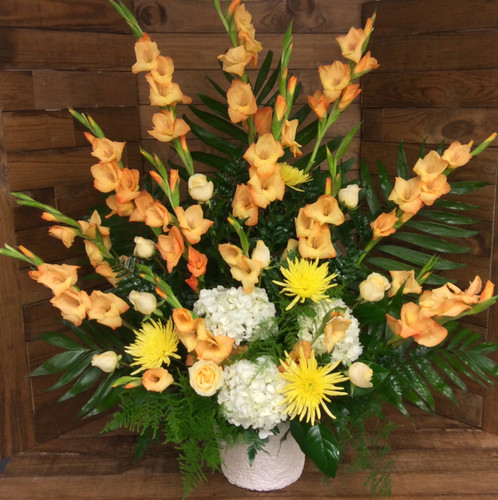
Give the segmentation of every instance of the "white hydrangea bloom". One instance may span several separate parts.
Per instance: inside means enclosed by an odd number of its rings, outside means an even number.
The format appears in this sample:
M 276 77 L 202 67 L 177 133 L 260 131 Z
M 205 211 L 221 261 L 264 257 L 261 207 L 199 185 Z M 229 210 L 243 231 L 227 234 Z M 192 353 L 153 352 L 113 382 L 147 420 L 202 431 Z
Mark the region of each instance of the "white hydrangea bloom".
M 358 320 L 353 316 L 351 311 L 341 299 L 333 299 L 329 301 L 324 300 L 312 305 L 317 315 L 313 318 L 303 315 L 298 318 L 299 331 L 298 335 L 300 339 L 311 341 L 316 334 L 322 324 L 325 315 L 335 308 L 340 308 L 346 318 L 352 320 L 351 324 L 346 332 L 346 336 L 335 345 L 330 354 L 330 361 L 335 362 L 341 359 L 343 364 L 353 363 L 362 353 L 363 349 L 360 343 L 359 338 L 360 329 Z M 312 346 L 317 354 L 322 354 L 327 352 L 323 339 L 323 333 L 316 340 Z
M 251 427 L 259 431 L 259 436 L 263 439 L 271 434 L 271 430 L 281 422 L 286 420 L 287 416 L 281 403 L 283 396 L 279 392 L 286 384 L 285 380 L 280 376 L 277 365 L 267 358 L 261 357 L 256 363 L 248 360 L 240 360 L 224 368 L 224 382 L 218 394 L 218 403 L 224 416 L 229 423 L 247 429 Z
M 194 305 L 193 310 L 196 315 L 205 317 L 207 327 L 215 335 L 224 335 L 235 339 L 235 343 L 239 345 L 242 341 L 250 341 L 255 334 L 260 339 L 263 333 L 269 335 L 274 332 L 269 320 L 276 317 L 276 309 L 274 304 L 269 301 L 266 290 L 256 287 L 252 293 L 245 293 L 242 287 L 236 288 L 226 288 L 219 286 L 214 289 L 204 289 L 200 291 L 199 298 Z M 269 331 L 259 332 L 257 328 L 261 322 L 265 322 L 265 326 Z

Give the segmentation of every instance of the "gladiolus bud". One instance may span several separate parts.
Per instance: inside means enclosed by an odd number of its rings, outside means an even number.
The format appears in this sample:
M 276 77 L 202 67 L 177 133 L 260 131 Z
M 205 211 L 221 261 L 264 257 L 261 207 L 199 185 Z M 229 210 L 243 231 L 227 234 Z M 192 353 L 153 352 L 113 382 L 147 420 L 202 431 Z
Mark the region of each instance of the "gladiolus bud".
M 360 362 L 354 362 L 350 367 L 348 373 L 349 378 L 351 382 L 358 387 L 363 388 L 370 388 L 374 386 L 371 381 L 373 373 L 372 369 L 364 363 Z
M 135 246 L 134 251 L 134 255 L 140 258 L 149 259 L 154 255 L 155 251 L 155 243 L 151 240 L 138 236 L 134 238 Z
M 135 310 L 145 315 L 149 315 L 153 313 L 157 306 L 157 301 L 156 297 L 152 294 L 147 292 L 141 292 L 134 290 L 130 292 L 128 297 L 129 301 L 133 304 Z
M 91 365 L 100 368 L 103 372 L 108 373 L 112 373 L 116 368 L 118 364 L 120 357 L 113 351 L 107 351 L 100 354 L 92 356 Z
M 56 217 L 51 214 L 47 212 L 43 212 L 41 216 L 42 219 L 49 222 L 57 222 L 59 221 Z
M 278 95 L 275 105 L 275 110 L 276 116 L 278 121 L 281 121 L 283 118 L 287 109 L 287 104 L 284 97 L 282 95 Z
M 293 75 L 289 78 L 287 86 L 287 91 L 290 96 L 293 96 L 295 92 L 295 90 L 297 83 L 297 77 Z

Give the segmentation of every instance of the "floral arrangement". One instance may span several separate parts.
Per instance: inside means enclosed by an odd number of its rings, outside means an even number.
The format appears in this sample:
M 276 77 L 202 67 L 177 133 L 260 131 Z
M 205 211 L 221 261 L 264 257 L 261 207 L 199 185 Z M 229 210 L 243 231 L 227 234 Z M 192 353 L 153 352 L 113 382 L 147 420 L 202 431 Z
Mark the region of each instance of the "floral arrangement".
M 225 89 L 210 79 L 216 98 L 200 95 L 209 112 L 196 108 L 174 80 L 174 64 L 141 29 L 125 5 L 110 0 L 136 34 L 134 73 L 146 72 L 151 105 L 157 107 L 149 135 L 174 147 L 179 164 L 162 162 L 158 156 L 142 150 L 152 169 L 144 176 L 122 164 L 124 144 L 110 140 L 90 116 L 70 111 L 89 131 L 85 133 L 97 161 L 91 168 L 95 188 L 105 196 L 105 203 L 84 220 L 76 220 L 21 193 L 14 193 L 18 203 L 42 209 L 42 218 L 53 223 L 48 232 L 68 247 L 81 238 L 92 270 L 101 279 L 95 286 L 78 287 L 78 265 L 49 264 L 26 248 L 6 246 L 0 253 L 31 263 L 30 277 L 53 291 L 52 304 L 60 310 L 67 332 L 42 334 L 44 340 L 63 349 L 35 371 L 33 375 L 62 374 L 52 389 L 70 385 L 61 400 L 91 390 L 80 416 L 92 416 L 114 407 L 115 414 L 105 430 L 127 427 L 139 435 L 138 455 L 153 441 L 172 443 L 178 450 L 186 495 L 204 478 L 205 467 L 220 468 L 219 443 L 245 439 L 251 460 L 284 421 L 302 449 L 328 478 L 334 476 L 345 446 L 354 441 L 360 453 L 366 452 L 364 423 L 369 416 L 380 416 L 386 402 L 407 414 L 406 401 L 429 411 L 434 410 L 433 390 L 453 399 L 452 384 L 465 389 L 465 377 L 489 384 L 498 367 L 486 356 L 498 347 L 458 324 L 460 318 L 483 311 L 496 301 L 491 281 L 483 285 L 479 277 L 463 289 L 436 273 L 462 266 L 433 254 L 466 251 L 447 238 L 473 236 L 463 212 L 476 207 L 461 201 L 441 200 L 442 195 L 467 193 L 481 186 L 476 182 L 450 182 L 451 175 L 493 142 L 496 132 L 478 146 L 456 142 L 421 154 L 410 173 L 401 147 L 394 184 L 384 165 L 378 165 L 376 189 L 364 162 L 358 179 L 347 179 L 354 160 L 344 159 L 358 126 L 344 136 L 324 142 L 325 134 L 360 92 L 359 78 L 379 66 L 367 48 L 376 17 L 336 38 L 345 60 L 318 67 L 321 86 L 298 111 L 291 111 L 302 86 L 287 70 L 293 48 L 291 26 L 285 33 L 280 61 L 272 70 L 272 52 L 267 55 L 251 83 L 245 68 L 256 65 L 263 46 L 256 40 L 251 15 L 239 0 L 232 0 L 224 11 L 217 0 L 213 1 L 232 46 L 218 58 L 227 82 Z M 188 143 L 190 133 L 205 142 L 211 152 L 190 151 Z M 188 105 L 199 122 L 179 114 L 182 105 Z M 199 165 L 211 167 L 209 173 L 198 173 Z

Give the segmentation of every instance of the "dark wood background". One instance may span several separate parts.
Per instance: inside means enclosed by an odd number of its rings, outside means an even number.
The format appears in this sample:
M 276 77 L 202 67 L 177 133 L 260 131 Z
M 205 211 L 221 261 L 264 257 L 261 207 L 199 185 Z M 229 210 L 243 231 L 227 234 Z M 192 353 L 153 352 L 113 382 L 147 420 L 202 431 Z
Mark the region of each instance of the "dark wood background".
M 45 203 L 52 204 L 72 217 L 82 217 L 101 197 L 91 186 L 89 168 L 93 162 L 81 127 L 68 115 L 67 106 L 90 113 L 113 140 L 127 141 L 126 160 L 130 167 L 144 169 L 139 153 L 139 144 L 167 158 L 172 152 L 147 137 L 152 112 L 147 105 L 148 91 L 142 75 L 134 76 L 129 70 L 134 61 L 133 40 L 127 27 L 105 0 L 41 0 L 3 0 L 0 21 L 0 242 L 25 245 L 48 262 L 78 262 L 82 248 L 66 250 L 60 242 L 47 237 L 47 225 L 42 222 L 37 211 L 16 207 L 8 192 L 22 191 Z M 351 154 L 373 162 L 378 158 L 393 166 L 399 139 L 406 142 L 409 158 L 413 159 L 419 144 L 426 136 L 428 145 L 435 146 L 442 140 L 480 141 L 498 128 L 498 0 L 385 0 L 379 3 L 355 0 L 245 0 L 263 47 L 277 52 L 289 21 L 294 18 L 294 48 L 291 69 L 304 84 L 301 101 L 318 86 L 317 65 L 330 63 L 340 56 L 334 36 L 362 23 L 362 18 L 376 8 L 379 15 L 371 47 L 382 68 L 364 80 L 361 104 L 353 104 L 329 135 L 343 134 L 363 119 L 363 129 L 352 145 Z M 28 279 L 26 266 L 0 256 L 0 392 L 2 399 L 0 418 L 2 455 L 7 456 L 80 425 L 75 417 L 83 398 L 55 403 L 64 391 L 44 392 L 55 380 L 49 377 L 30 379 L 28 373 L 55 352 L 51 347 L 36 338 L 41 332 L 61 329 L 57 311 L 49 305 L 50 291 Z M 143 28 L 176 63 L 175 80 L 199 105 L 198 92 L 210 93 L 205 74 L 222 84 L 216 58 L 229 46 L 210 0 L 128 0 Z M 471 271 L 498 281 L 493 259 L 494 243 L 497 148 L 481 154 L 461 177 L 485 179 L 491 183 L 478 194 L 481 236 L 472 240 Z M 456 410 L 441 402 L 441 410 L 475 426 L 498 432 L 497 393 L 472 386 L 470 393 L 458 395 L 463 404 Z M 494 314 L 478 319 L 476 328 L 491 339 L 498 340 L 491 327 L 498 317 Z M 191 138 L 192 150 L 203 146 Z

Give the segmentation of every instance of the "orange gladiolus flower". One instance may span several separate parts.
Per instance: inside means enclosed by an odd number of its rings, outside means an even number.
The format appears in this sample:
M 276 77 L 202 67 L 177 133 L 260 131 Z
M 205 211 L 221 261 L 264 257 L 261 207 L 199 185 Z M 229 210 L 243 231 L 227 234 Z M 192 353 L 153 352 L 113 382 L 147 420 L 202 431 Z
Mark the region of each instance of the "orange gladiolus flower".
M 448 167 L 448 163 L 435 151 L 431 151 L 423 158 L 418 159 L 413 169 L 416 174 L 421 178 L 423 182 L 428 182 L 432 181 L 445 171 L 444 170 Z
M 92 176 L 94 177 L 94 188 L 101 192 L 106 193 L 110 192 L 116 189 L 121 179 L 121 169 L 116 161 L 111 161 L 113 162 L 99 163 L 94 165 L 90 168 Z
M 196 278 L 205 274 L 208 260 L 206 255 L 203 254 L 191 246 L 190 246 L 188 250 L 188 261 L 187 268 Z
M 156 43 L 151 41 L 150 37 L 145 32 L 135 44 L 134 48 L 137 61 L 132 67 L 131 69 L 134 74 L 155 69 L 157 63 L 156 59 L 160 54 Z
M 161 85 L 170 85 L 172 82 L 172 76 L 174 72 L 174 65 L 173 60 L 169 57 L 158 55 L 155 60 L 155 68 L 151 68 L 151 75 L 154 81 Z
M 301 207 L 298 213 L 298 217 L 295 220 L 296 234 L 297 238 L 308 237 L 312 234 L 315 224 L 320 224 L 312 218 L 313 217 L 308 216 L 305 210 L 305 207 Z
M 345 220 L 344 215 L 340 209 L 336 198 L 330 195 L 321 195 L 315 203 L 305 206 L 304 211 L 307 216 L 315 220 L 321 224 L 332 224 L 337 226 L 342 224 Z
M 308 103 L 310 107 L 314 112 L 320 120 L 324 116 L 331 102 L 320 90 L 316 90 L 313 96 L 308 96 Z
M 166 110 L 162 110 L 158 113 L 155 113 L 152 118 L 153 126 L 153 130 L 149 130 L 148 133 L 160 142 L 169 142 L 180 136 L 184 135 L 190 131 L 189 125 L 182 119 L 175 119 L 173 111 Z
M 250 116 L 256 113 L 257 109 L 257 104 L 250 85 L 238 79 L 234 79 L 231 84 L 230 88 L 227 92 L 228 112 L 230 119 L 233 123 L 238 123 L 245 120 Z
M 241 249 L 234 245 L 229 243 L 228 243 L 218 245 L 218 250 L 224 261 L 230 266 L 243 266 L 242 260 L 243 254 Z
M 285 183 L 280 174 L 280 168 L 277 164 L 272 175 L 266 178 L 262 178 L 259 174 L 259 172 L 254 166 L 249 169 L 250 180 L 248 182 L 251 194 L 254 204 L 261 208 L 266 208 L 269 204 L 277 199 L 281 201 L 283 199 L 285 192 Z
M 230 271 L 233 278 L 241 283 L 245 293 L 252 293 L 256 284 L 258 283 L 260 274 L 262 269 L 262 264 L 260 260 L 256 259 L 252 259 L 242 254 L 240 265 L 230 266 Z
M 98 138 L 87 132 L 83 132 L 86 138 L 91 144 L 93 150 L 91 155 L 97 158 L 104 163 L 109 163 L 114 161 L 119 162 L 121 159 L 123 150 L 126 143 L 124 142 L 118 142 L 112 141 L 106 138 Z
M 332 318 L 328 322 L 325 327 L 323 340 L 326 347 L 328 353 L 330 353 L 336 344 L 342 339 L 346 337 L 346 333 L 352 322 L 352 320 L 346 318 L 334 312 Z
M 234 217 L 241 219 L 245 219 L 245 225 L 250 226 L 255 226 L 258 222 L 259 210 L 252 197 L 250 187 L 244 184 L 238 185 L 237 186 L 232 202 L 232 208 Z
M 74 242 L 76 234 L 74 229 L 69 227 L 63 226 L 54 225 L 49 228 L 49 235 L 58 239 L 62 241 L 62 242 L 66 248 L 70 248 Z
M 430 181 L 424 182 L 423 180 L 421 184 L 421 189 L 420 198 L 425 205 L 430 206 L 438 199 L 451 191 L 451 187 L 447 180 L 446 175 L 442 174 Z
M 105 293 L 99 290 L 94 290 L 89 297 L 90 301 L 90 305 L 87 311 L 88 318 L 96 320 L 99 323 L 115 329 L 122 325 L 122 320 L 121 315 L 128 310 L 130 306 L 122 299 L 111 293 Z
M 149 84 L 150 93 L 149 94 L 150 104 L 153 106 L 161 106 L 159 107 L 176 105 L 176 103 L 181 102 L 185 103 L 190 99 L 183 94 L 178 84 L 172 83 L 165 85 L 159 83 L 154 80 L 153 76 L 149 73 L 144 77 Z
M 239 42 L 244 44 L 246 51 L 253 56 L 253 65 L 256 66 L 257 62 L 257 55 L 262 49 L 261 43 L 255 40 L 255 30 L 252 21 L 252 15 L 246 10 L 244 5 L 237 4 L 233 9 L 233 18 L 236 25 Z
M 69 289 L 76 283 L 78 278 L 77 271 L 80 267 L 66 264 L 53 264 L 43 263 L 37 267 L 37 270 L 29 271 L 29 276 L 34 280 L 50 289 L 55 296 L 56 296 Z
M 360 76 L 379 67 L 378 61 L 375 58 L 371 57 L 371 53 L 370 51 L 366 53 L 356 65 L 353 70 L 353 76 Z
M 154 200 L 152 204 L 146 208 L 144 215 L 144 222 L 147 226 L 152 227 L 161 227 L 164 233 L 166 232 L 171 221 L 171 216 L 166 207 L 156 200 Z
M 335 258 L 337 254 L 331 240 L 330 230 L 327 224 L 319 225 L 321 224 L 315 222 L 311 233 L 308 237 L 299 237 L 298 247 L 299 253 L 303 258 L 315 260 L 316 259 Z
M 398 291 L 404 283 L 403 294 L 408 294 L 412 293 L 417 294 L 422 294 L 422 287 L 418 283 L 415 278 L 415 273 L 413 269 L 409 271 L 389 271 L 392 279 L 391 286 L 388 293 L 388 297 L 393 297 Z
M 351 27 L 346 35 L 341 35 L 335 38 L 340 47 L 343 57 L 358 63 L 361 57 L 362 53 L 362 46 L 365 41 L 367 36 L 364 30 Z
M 231 48 L 224 54 L 218 56 L 218 60 L 222 61 L 223 65 L 223 71 L 241 76 L 244 75 L 246 66 L 250 63 L 253 58 L 253 55 L 247 52 L 244 45 L 239 45 L 239 46 Z
M 387 323 L 389 327 L 395 334 L 405 338 L 413 337 L 414 341 L 421 345 L 428 347 L 433 347 L 441 343 L 446 337 L 448 332 L 444 327 L 431 318 L 425 316 L 418 305 L 412 302 L 403 305 L 401 309 L 401 317 L 399 320 L 387 314 L 386 315 Z
M 148 391 L 161 393 L 174 382 L 173 376 L 165 369 L 161 367 L 148 369 L 143 373 L 142 378 L 142 383 L 145 389 Z
M 340 96 L 342 92 L 348 85 L 350 81 L 350 69 L 348 64 L 337 61 L 336 60 L 333 64 L 326 66 L 323 65 L 319 67 L 319 75 L 324 91 L 324 95 L 330 102 L 334 101 Z
M 493 297 L 495 285 L 490 281 L 488 280 L 486 283 L 485 287 L 481 294 L 480 293 L 479 302 L 482 302 L 489 299 Z
M 172 314 L 172 319 L 175 325 L 176 331 L 183 333 L 189 333 L 195 330 L 196 326 L 196 321 L 193 317 L 190 311 L 184 308 L 174 308 Z
M 467 145 L 462 145 L 459 141 L 455 141 L 446 149 L 442 156 L 442 159 L 447 162 L 449 168 L 455 169 L 468 163 L 472 157 L 470 150 L 473 144 L 473 141 L 470 141 Z
M 72 287 L 67 289 L 50 300 L 51 304 L 60 310 L 62 318 L 72 323 L 76 326 L 80 326 L 83 320 L 86 316 L 86 312 L 90 305 L 90 300 L 87 293 L 84 291 L 78 291 L 76 288 Z
M 101 218 L 98 212 L 95 210 L 90 217 L 89 221 L 79 220 L 78 219 L 78 223 L 81 229 L 83 235 L 89 236 L 91 238 L 95 240 L 97 232 L 100 233 L 103 245 L 109 250 L 111 248 L 110 231 L 109 227 L 101 226 Z
M 378 216 L 376 220 L 371 223 L 370 226 L 373 232 L 373 239 L 374 241 L 382 237 L 385 237 L 393 233 L 397 230 L 394 227 L 399 220 L 396 216 L 396 208 L 392 212 L 388 213 L 383 213 Z
M 107 205 L 111 211 L 106 217 L 107 218 L 111 217 L 112 215 L 117 214 L 123 217 L 127 217 L 131 215 L 135 208 L 133 201 L 127 201 L 122 203 L 117 200 L 116 194 L 109 196 L 105 200 Z
M 267 178 L 274 174 L 277 167 L 278 159 L 285 153 L 280 142 L 276 141 L 270 132 L 259 137 L 257 142 L 250 145 L 243 157 L 250 165 L 256 167 L 258 170 L 258 175 L 262 178 Z
M 400 177 L 396 177 L 395 184 L 393 189 L 388 199 L 398 205 L 400 209 L 409 214 L 416 214 L 423 204 L 420 198 L 421 188 L 421 179 L 418 177 L 414 177 L 408 180 L 406 180 Z
M 359 88 L 359 84 L 350 84 L 343 90 L 340 101 L 338 106 L 341 111 L 347 108 L 356 97 L 361 93 L 361 89 Z
M 257 110 L 253 117 L 258 136 L 262 136 L 262 135 L 271 133 L 272 125 L 272 117 L 273 109 L 270 107 L 264 107 Z
M 201 238 L 201 236 L 207 232 L 214 222 L 203 218 L 203 211 L 201 205 L 192 205 L 185 210 L 181 207 L 175 207 L 175 213 L 177 217 L 180 228 L 184 236 L 190 244 L 195 244 L 199 242 Z
M 153 206 L 155 200 L 152 196 L 148 191 L 142 190 L 134 200 L 134 210 L 130 213 L 129 220 L 132 222 L 143 222 L 145 219 L 145 214 L 148 209 Z
M 210 331 L 206 330 L 207 336 L 201 340 L 198 340 L 195 349 L 194 349 L 198 359 L 202 360 L 211 361 L 217 364 L 219 364 L 225 360 L 232 352 L 233 346 L 235 340 L 231 337 L 220 335 L 213 335 Z
M 294 157 L 303 155 L 300 149 L 301 145 L 296 142 L 295 140 L 297 128 L 300 122 L 296 119 L 290 121 L 286 119 L 283 124 L 282 131 L 282 139 L 281 137 L 283 147 L 289 147 Z
M 123 204 L 128 202 L 136 198 L 139 194 L 139 185 L 140 173 L 137 169 L 133 169 L 123 168 L 121 171 L 121 176 L 120 181 L 118 185 L 115 190 L 118 203 Z
M 122 279 L 117 277 L 117 273 L 113 270 L 109 262 L 103 260 L 103 261 L 97 264 L 94 268 L 96 273 L 102 276 L 115 288 L 120 279 Z
M 167 268 L 170 273 L 178 263 L 184 251 L 184 241 L 179 229 L 174 225 L 166 236 L 162 234 L 158 236 L 158 242 L 156 246 L 162 257 L 167 263 Z

